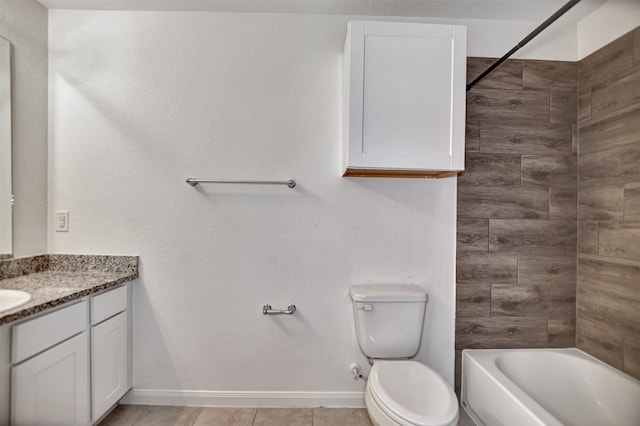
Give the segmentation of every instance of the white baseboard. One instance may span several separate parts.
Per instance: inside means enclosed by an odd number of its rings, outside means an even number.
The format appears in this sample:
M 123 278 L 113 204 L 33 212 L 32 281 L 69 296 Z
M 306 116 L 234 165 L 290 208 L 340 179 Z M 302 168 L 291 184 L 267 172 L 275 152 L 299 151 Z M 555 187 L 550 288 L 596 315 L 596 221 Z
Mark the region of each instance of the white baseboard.
M 230 391 L 232 392 L 218 391 L 163 390 L 159 389 L 131 389 L 119 403 L 129 405 L 162 405 L 195 406 L 234 406 L 257 407 L 365 407 L 364 392 L 282 392 L 276 391 L 254 392 Z

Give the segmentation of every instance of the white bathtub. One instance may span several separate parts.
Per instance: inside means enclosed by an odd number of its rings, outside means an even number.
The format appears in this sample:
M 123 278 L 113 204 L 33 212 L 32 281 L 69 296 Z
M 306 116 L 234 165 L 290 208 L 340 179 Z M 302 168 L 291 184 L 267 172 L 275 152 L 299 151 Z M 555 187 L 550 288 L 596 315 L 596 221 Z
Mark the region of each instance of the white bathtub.
M 578 349 L 561 349 L 464 350 L 462 356 L 462 377 L 461 398 L 463 408 L 477 425 L 547 425 L 640 426 L 640 381 L 633 378 L 607 365 Z

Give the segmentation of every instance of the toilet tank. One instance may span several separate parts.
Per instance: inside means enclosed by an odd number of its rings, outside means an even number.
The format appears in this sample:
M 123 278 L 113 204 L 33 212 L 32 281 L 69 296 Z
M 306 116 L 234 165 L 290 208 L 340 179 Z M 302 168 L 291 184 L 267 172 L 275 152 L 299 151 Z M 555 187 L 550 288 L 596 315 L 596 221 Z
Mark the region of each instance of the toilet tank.
M 416 285 L 355 285 L 350 288 L 358 341 L 361 350 L 366 357 L 378 359 L 410 358 L 416 355 L 419 349 L 422 335 L 424 316 L 427 299 L 427 292 L 422 288 Z

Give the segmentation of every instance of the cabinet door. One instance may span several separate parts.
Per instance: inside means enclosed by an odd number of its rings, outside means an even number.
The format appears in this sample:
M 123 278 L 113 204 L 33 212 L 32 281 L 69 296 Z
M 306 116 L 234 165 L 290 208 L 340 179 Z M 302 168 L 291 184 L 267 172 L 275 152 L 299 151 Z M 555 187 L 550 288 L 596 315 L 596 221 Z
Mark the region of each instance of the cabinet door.
M 373 22 L 356 22 L 350 22 L 350 91 L 348 167 L 371 169 L 406 170 L 462 170 L 464 166 L 464 141 L 466 56 L 465 29 L 459 26 L 407 23 Z
M 89 423 L 89 379 L 88 346 L 87 332 L 82 333 L 12 368 L 12 374 L 11 423 L 18 425 L 85 425 Z
M 98 419 L 125 394 L 128 389 L 128 340 L 127 313 L 123 312 L 91 328 L 92 369 L 92 418 L 94 422 Z

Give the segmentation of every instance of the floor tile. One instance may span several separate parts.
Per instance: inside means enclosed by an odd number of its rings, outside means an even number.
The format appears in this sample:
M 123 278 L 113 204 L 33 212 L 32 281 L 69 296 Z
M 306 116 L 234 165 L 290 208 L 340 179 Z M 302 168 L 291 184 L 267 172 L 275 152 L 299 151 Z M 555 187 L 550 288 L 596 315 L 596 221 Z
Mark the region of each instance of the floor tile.
M 258 408 L 254 422 L 254 426 L 312 426 L 312 417 L 313 409 L 309 408 Z
M 101 422 L 99 426 L 250 426 L 371 426 L 372 424 L 365 408 L 264 408 L 242 407 L 187 407 L 165 406 L 120 405 Z M 473 422 L 461 407 L 458 426 L 474 426 Z
M 146 412 L 133 423 L 133 426 L 192 426 L 202 409 L 201 407 L 189 407 L 167 406 L 150 406 Z
M 249 407 L 204 407 L 198 416 L 193 426 L 252 426 L 256 413 L 257 409 Z
M 313 408 L 313 426 L 372 426 L 372 424 L 365 408 Z
M 119 405 L 98 425 L 103 426 L 131 426 L 139 418 L 145 415 L 145 412 L 149 410 L 150 407 L 145 405 Z

